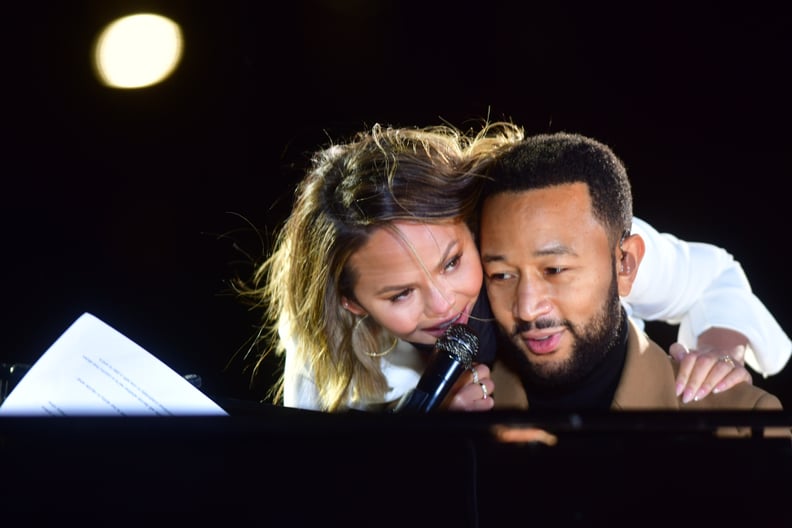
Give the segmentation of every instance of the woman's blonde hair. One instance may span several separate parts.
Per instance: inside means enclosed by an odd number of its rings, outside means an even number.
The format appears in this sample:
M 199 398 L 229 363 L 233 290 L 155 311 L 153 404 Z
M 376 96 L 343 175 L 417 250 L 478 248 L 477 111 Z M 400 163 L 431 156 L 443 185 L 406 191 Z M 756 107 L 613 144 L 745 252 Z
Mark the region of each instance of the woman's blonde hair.
M 350 142 L 331 145 L 316 152 L 311 159 L 310 168 L 297 187 L 291 213 L 277 234 L 272 252 L 256 269 L 250 283 L 237 282 L 237 291 L 265 313 L 259 339 L 265 342 L 257 367 L 271 349 L 281 354 L 288 347 L 297 364 L 306 365 L 318 388 L 322 408 L 329 411 L 340 410 L 346 403 L 383 401 L 388 389 L 377 354 L 393 345 L 395 338 L 368 317 L 360 319 L 341 307 L 341 296 L 354 299 L 355 271 L 348 266 L 349 259 L 368 239 L 375 229 L 391 228 L 393 221 L 416 221 L 430 223 L 457 221 L 471 222 L 475 214 L 482 182 L 483 167 L 499 149 L 522 139 L 523 130 L 510 122 L 486 123 L 478 132 L 465 132 L 448 125 L 419 128 L 397 128 L 377 125 L 356 134 Z M 276 403 L 283 399 L 282 377 L 271 392 Z

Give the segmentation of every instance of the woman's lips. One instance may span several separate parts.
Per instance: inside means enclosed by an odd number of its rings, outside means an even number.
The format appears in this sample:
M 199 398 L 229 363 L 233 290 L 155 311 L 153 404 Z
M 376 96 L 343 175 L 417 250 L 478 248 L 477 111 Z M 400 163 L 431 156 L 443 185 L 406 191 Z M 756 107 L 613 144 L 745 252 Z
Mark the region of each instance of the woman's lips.
M 435 326 L 427 328 L 423 331 L 435 337 L 439 337 L 444 334 L 449 327 L 453 324 L 467 324 L 469 317 L 466 311 L 461 311 L 457 316 Z

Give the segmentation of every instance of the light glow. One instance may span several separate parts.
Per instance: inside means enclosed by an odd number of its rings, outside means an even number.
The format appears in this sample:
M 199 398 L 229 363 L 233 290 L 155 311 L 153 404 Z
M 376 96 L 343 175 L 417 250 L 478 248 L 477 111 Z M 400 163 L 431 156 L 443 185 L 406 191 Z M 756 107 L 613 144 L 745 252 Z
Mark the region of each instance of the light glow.
M 182 32 L 178 24 L 167 18 L 160 15 L 145 13 L 127 16 L 110 23 L 97 38 L 94 51 L 94 66 L 100 81 L 107 86 L 118 88 L 142 88 L 161 82 L 173 72 L 181 59 L 183 48 Z

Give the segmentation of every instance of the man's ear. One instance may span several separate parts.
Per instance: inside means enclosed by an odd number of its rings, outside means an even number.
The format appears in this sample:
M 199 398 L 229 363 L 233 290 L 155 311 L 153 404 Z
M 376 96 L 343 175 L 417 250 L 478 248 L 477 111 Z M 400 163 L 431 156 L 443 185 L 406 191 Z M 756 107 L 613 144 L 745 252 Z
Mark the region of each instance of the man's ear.
M 620 247 L 616 249 L 617 255 L 616 271 L 619 295 L 623 297 L 627 296 L 630 292 L 637 275 L 638 269 L 645 253 L 645 244 L 640 235 L 634 234 L 626 237 L 622 240 Z
M 354 315 L 361 316 L 367 315 L 366 310 L 356 302 L 342 295 L 341 300 L 342 307 Z

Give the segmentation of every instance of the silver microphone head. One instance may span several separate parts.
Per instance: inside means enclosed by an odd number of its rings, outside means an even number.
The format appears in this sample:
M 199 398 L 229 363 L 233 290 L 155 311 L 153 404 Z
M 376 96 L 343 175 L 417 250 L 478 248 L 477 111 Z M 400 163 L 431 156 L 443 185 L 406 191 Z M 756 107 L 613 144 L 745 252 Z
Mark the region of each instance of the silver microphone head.
M 446 331 L 437 341 L 435 347 L 437 351 L 443 351 L 459 361 L 467 368 L 471 366 L 477 355 L 479 344 L 479 339 L 475 332 L 469 327 L 463 324 L 452 324 Z

